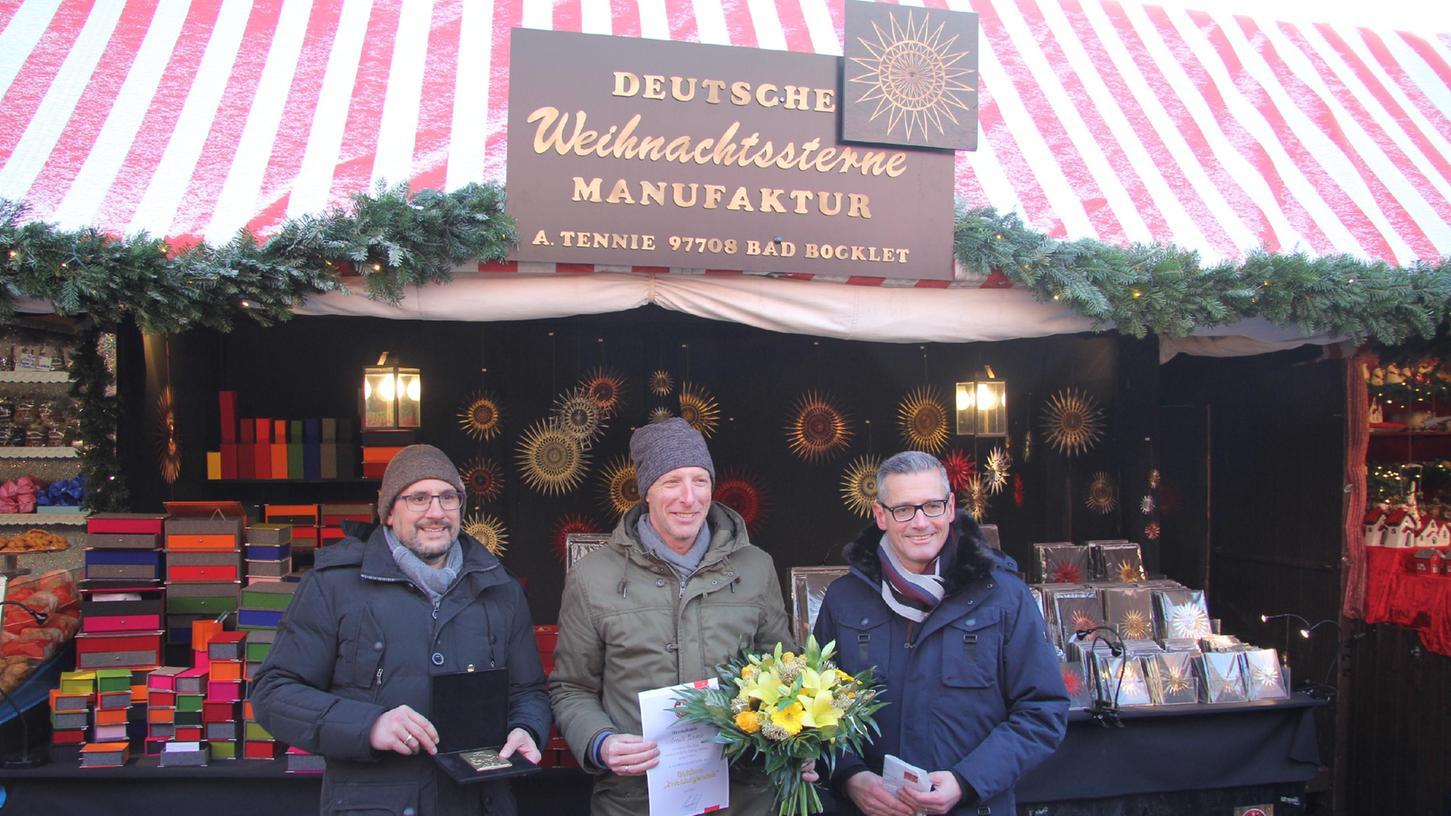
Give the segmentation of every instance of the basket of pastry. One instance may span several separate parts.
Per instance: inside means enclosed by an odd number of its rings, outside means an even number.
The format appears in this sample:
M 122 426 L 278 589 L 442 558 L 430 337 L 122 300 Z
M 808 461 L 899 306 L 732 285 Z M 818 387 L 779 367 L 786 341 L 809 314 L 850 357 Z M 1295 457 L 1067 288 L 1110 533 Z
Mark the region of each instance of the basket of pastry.
M 33 528 L 14 536 L 0 536 L 0 554 L 11 555 L 28 553 L 49 552 L 63 550 L 69 546 L 67 541 L 64 537 L 39 528 Z
M 4 605 L 0 633 L 0 688 L 11 693 L 30 673 L 32 668 L 50 657 L 73 636 L 79 627 L 79 607 L 74 576 L 69 570 L 55 570 L 38 576 L 28 576 L 10 581 L 5 599 L 14 603 Z M 25 609 L 18 608 L 17 604 L 44 615 L 44 620 L 38 621 Z

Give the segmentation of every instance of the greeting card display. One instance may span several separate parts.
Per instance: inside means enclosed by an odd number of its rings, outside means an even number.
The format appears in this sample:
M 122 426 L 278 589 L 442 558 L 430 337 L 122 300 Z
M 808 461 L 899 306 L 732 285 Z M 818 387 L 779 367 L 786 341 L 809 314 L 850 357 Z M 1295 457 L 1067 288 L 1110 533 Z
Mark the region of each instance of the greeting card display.
M 1145 575 L 1140 545 L 1134 542 L 1089 542 L 1093 551 L 1097 574 L 1103 580 L 1112 582 L 1131 583 L 1145 581 Z
M 1248 699 L 1243 667 L 1242 652 L 1212 652 L 1203 654 L 1196 659 L 1200 668 L 1203 693 L 1203 702 L 1210 703 L 1243 702 Z
M 1096 650 L 1092 656 L 1098 687 L 1098 698 L 1105 703 L 1115 707 L 1144 706 L 1154 703 L 1151 699 L 1140 659 L 1131 657 L 1116 657 L 1109 653 Z
M 1145 658 L 1144 663 L 1151 697 L 1157 705 L 1189 704 L 1198 702 L 1199 680 L 1194 671 L 1194 655 L 1186 652 L 1168 652 Z
M 1070 710 L 1087 709 L 1093 705 L 1093 689 L 1088 681 L 1083 664 L 1074 660 L 1060 661 L 1060 670 L 1064 683 L 1069 695 Z
M 1250 700 L 1281 699 L 1288 697 L 1289 693 L 1276 650 L 1272 649 L 1257 649 L 1243 652 L 1247 696 Z
M 1203 591 L 1183 589 L 1179 590 L 1162 590 L 1154 592 L 1161 638 L 1199 639 L 1213 634 Z
M 1103 605 L 1097 590 L 1079 590 L 1054 593 L 1053 600 L 1055 614 L 1060 636 L 1065 649 L 1077 638 L 1077 632 L 1085 632 L 1087 638 L 1094 638 L 1093 630 L 1103 624 Z
M 1035 543 L 1034 548 L 1039 568 L 1040 581 L 1044 582 L 1067 583 L 1078 583 L 1089 580 L 1091 576 L 1090 548 L 1066 542 Z
M 1150 640 L 1154 634 L 1154 619 L 1152 597 L 1148 591 L 1135 588 L 1115 588 L 1103 589 L 1104 608 L 1106 623 L 1113 628 L 1124 640 Z

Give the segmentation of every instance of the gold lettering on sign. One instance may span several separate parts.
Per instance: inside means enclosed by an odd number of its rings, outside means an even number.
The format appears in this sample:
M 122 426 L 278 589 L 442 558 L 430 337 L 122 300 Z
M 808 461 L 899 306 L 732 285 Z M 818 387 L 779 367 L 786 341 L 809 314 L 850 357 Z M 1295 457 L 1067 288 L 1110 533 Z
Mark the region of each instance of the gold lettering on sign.
M 806 215 L 814 211 L 827 217 L 844 214 L 849 218 L 872 219 L 870 196 L 865 194 L 762 187 L 753 189 L 741 185 L 732 189 L 722 185 L 691 182 L 637 181 L 616 178 L 604 193 L 605 180 L 599 177 L 587 178 L 575 175 L 572 179 L 571 202 L 601 204 L 636 204 L 644 206 L 671 206 L 682 208 L 720 209 L 724 201 L 726 210 Z M 782 198 L 789 198 L 791 203 L 788 207 Z
M 623 124 L 611 124 L 602 131 L 590 126 L 585 111 L 562 112 L 550 105 L 533 110 L 526 121 L 536 126 L 532 144 L 535 153 L 673 163 L 689 165 L 789 170 L 869 177 L 900 177 L 906 170 L 907 154 L 903 151 L 860 149 L 848 146 L 822 148 L 820 138 L 814 138 L 800 143 L 789 141 L 779 145 L 769 140 L 763 141 L 758 131 L 739 138 L 740 122 L 734 122 L 725 128 L 719 137 L 698 139 L 692 136 L 635 135 L 642 128 L 643 116 L 637 113 Z

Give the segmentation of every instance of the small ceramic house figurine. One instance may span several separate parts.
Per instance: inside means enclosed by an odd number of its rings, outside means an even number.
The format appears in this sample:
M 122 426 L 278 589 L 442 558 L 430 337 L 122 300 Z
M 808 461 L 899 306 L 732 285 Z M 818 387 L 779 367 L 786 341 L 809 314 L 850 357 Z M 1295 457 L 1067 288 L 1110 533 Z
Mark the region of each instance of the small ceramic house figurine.
M 1373 505 L 1367 509 L 1363 519 L 1364 541 L 1365 546 L 1382 546 L 1384 542 L 1385 526 L 1389 508 L 1385 505 Z
M 1385 520 L 1383 546 L 1402 548 L 1412 546 L 1417 525 L 1416 516 L 1406 507 L 1396 507 L 1389 512 Z

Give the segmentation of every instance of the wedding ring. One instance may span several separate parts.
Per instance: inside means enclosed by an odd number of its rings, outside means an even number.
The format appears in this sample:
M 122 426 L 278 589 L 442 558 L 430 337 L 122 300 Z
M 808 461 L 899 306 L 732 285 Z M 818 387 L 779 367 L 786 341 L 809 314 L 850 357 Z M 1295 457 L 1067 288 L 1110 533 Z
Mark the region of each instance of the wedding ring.
M 416 741 L 415 737 L 410 734 L 405 737 L 404 742 L 408 744 L 411 744 Z

